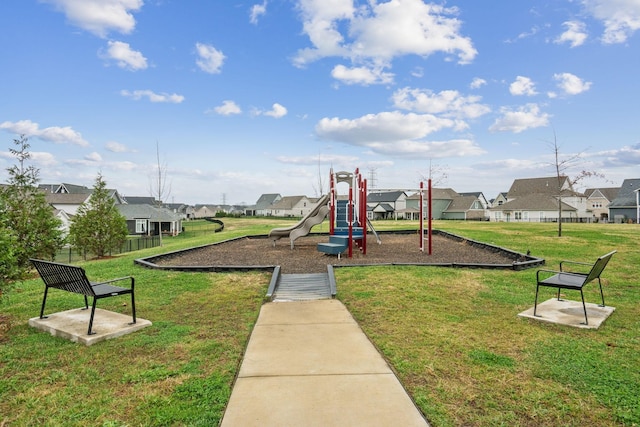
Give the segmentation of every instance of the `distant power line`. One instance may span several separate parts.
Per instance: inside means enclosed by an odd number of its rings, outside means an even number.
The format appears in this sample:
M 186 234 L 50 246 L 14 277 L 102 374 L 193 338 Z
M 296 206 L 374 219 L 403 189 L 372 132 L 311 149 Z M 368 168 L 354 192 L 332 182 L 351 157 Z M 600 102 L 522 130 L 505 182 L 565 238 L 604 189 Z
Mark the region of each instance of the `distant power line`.
M 370 169 L 369 167 L 369 177 L 367 181 L 367 188 L 372 189 L 378 188 L 377 187 L 377 168 L 375 168 L 371 167 Z

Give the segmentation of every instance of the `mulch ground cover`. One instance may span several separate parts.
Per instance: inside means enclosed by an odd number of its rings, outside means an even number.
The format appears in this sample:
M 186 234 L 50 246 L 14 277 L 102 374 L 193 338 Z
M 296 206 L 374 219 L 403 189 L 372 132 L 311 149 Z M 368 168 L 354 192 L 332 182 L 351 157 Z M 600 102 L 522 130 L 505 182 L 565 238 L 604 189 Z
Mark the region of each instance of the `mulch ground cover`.
M 159 266 L 265 266 L 280 265 L 282 273 L 310 273 L 325 272 L 328 264 L 337 266 L 381 264 L 435 264 L 458 263 L 492 265 L 513 263 L 514 257 L 503 252 L 487 249 L 464 240 L 458 240 L 436 234 L 432 235 L 432 255 L 427 254 L 427 241 L 424 246 L 424 253 L 419 250 L 419 236 L 416 232 L 406 234 L 381 234 L 381 244 L 377 243 L 374 237 L 368 236 L 366 256 L 354 245 L 351 259 L 345 251 L 339 260 L 335 255 L 325 255 L 317 250 L 316 245 L 320 242 L 328 242 L 328 235 L 309 235 L 297 239 L 292 250 L 288 238 L 280 239 L 274 245 L 272 240 L 267 238 L 247 237 L 224 242 L 163 257 L 154 261 Z

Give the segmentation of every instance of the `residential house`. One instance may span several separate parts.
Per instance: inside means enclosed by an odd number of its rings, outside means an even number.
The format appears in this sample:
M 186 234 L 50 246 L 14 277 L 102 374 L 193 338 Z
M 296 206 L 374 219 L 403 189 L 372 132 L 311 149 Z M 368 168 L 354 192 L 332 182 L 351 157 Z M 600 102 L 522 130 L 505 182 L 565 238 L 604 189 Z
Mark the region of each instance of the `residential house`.
M 591 221 L 592 217 L 587 211 L 587 199 L 584 194 L 574 191 L 568 177 L 554 177 L 515 179 L 507 195 L 507 201 L 501 205 L 495 206 L 489 209 L 491 221 L 511 221 L 534 222 L 558 221 L 560 213 L 562 221 Z
M 616 198 L 620 187 L 616 187 L 614 188 L 592 188 L 585 190 L 585 195 L 587 198 L 587 212 L 590 212 L 595 222 L 596 221 L 603 221 L 607 222 L 609 219 L 609 203 Z
M 617 196 L 613 199 L 609 205 L 609 218 L 618 223 L 623 222 L 638 222 L 638 204 L 640 195 L 638 192 L 640 189 L 640 178 L 638 179 L 625 179 L 622 184 L 618 192 Z
M 310 213 L 316 205 L 319 199 L 310 199 L 305 196 L 287 196 L 282 197 L 266 209 L 267 215 L 278 217 L 303 217 Z
M 273 205 L 283 197 L 279 194 L 274 193 L 272 194 L 262 194 L 259 198 L 255 205 L 245 207 L 245 215 L 250 216 L 267 216 L 268 208 Z
M 69 230 L 71 225 L 71 219 L 69 215 L 65 211 L 53 208 L 53 214 L 59 221 L 60 219 L 60 224 L 59 228 L 65 238 L 69 234 Z
M 45 191 L 45 200 L 56 209 L 63 210 L 69 215 L 72 216 L 76 214 L 80 206 L 84 203 L 88 203 L 92 193 L 93 189 L 83 186 L 68 184 L 61 184 L 57 185 L 51 184 L 43 184 L 38 187 Z M 126 203 L 125 199 L 114 189 L 108 189 L 109 195 L 114 201 L 116 205 L 122 204 Z
M 442 219 L 451 220 L 486 220 L 486 206 L 488 203 L 483 195 L 481 200 L 476 193 L 467 193 L 467 195 L 460 195 L 452 199 L 451 203 L 449 205 L 442 213 Z
M 463 197 L 473 196 L 482 207 L 482 209 L 486 209 L 491 206 L 489 202 L 486 198 L 483 193 L 484 192 L 464 192 L 458 194 Z M 478 205 L 477 202 L 475 205 L 477 210 Z
M 507 198 L 507 192 L 500 192 L 496 197 L 496 198 L 490 201 L 490 207 L 495 207 L 500 206 L 508 201 Z
M 196 204 L 194 208 L 193 217 L 194 219 L 198 219 L 210 217 L 215 217 L 218 211 L 222 210 L 216 205 Z
M 407 195 L 405 191 L 397 190 L 392 191 L 376 191 L 370 192 L 367 196 L 367 214 L 372 216 L 368 219 L 403 219 L 407 218 Z
M 487 216 L 486 210 L 488 203 L 482 192 L 464 193 L 458 193 L 450 188 L 432 188 L 431 202 L 431 206 L 432 219 L 486 220 Z M 407 208 L 419 209 L 419 201 L 420 197 L 419 193 L 416 193 L 407 198 Z M 424 215 L 426 219 L 428 209 L 427 205 L 428 197 L 425 191 L 423 203 Z M 418 213 L 416 219 L 420 218 Z
M 165 207 L 169 209 L 173 212 L 181 215 L 183 219 L 190 220 L 194 218 L 195 211 L 195 207 L 188 205 L 180 203 L 171 203 L 169 204 L 165 204 Z
M 129 234 L 146 235 L 158 235 L 160 231 L 164 234 L 173 235 L 179 234 L 182 230 L 182 216 L 166 208 L 154 206 L 146 204 L 122 204 L 116 206 L 121 214 L 126 218 Z

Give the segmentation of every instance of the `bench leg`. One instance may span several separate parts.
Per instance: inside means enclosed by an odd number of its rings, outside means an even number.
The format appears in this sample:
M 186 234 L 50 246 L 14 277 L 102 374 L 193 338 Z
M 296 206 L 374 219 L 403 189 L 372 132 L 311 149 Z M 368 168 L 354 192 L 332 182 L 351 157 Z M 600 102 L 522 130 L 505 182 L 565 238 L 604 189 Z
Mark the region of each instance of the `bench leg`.
M 539 285 L 536 286 L 536 291 L 534 305 L 534 314 L 533 312 L 534 317 L 540 317 L 536 315 L 537 307 L 537 301 L 538 297 Z
M 602 287 L 601 280 L 598 276 L 598 279 L 601 295 L 602 304 L 601 307 L 605 307 L 605 304 L 603 292 Z
M 44 316 L 44 312 L 46 301 L 47 296 L 48 292 L 48 287 L 45 287 L 45 290 L 42 304 L 41 309 L 40 315 L 40 319 L 47 318 L 47 316 Z
M 588 325 L 587 311 L 586 308 L 584 297 L 582 289 L 580 289 L 582 301 L 585 317 L 585 323 L 581 322 L 581 324 Z
M 88 300 L 86 295 L 84 295 L 85 307 L 83 310 L 87 310 L 88 308 Z
M 92 308 L 90 318 L 87 335 L 92 335 L 96 333 L 94 332 L 92 332 L 92 328 L 94 317 L 97 299 L 94 296 L 93 301 Z
M 135 303 L 134 294 L 132 291 L 131 296 L 132 313 L 133 321 L 129 324 L 135 324 L 136 322 L 136 312 Z

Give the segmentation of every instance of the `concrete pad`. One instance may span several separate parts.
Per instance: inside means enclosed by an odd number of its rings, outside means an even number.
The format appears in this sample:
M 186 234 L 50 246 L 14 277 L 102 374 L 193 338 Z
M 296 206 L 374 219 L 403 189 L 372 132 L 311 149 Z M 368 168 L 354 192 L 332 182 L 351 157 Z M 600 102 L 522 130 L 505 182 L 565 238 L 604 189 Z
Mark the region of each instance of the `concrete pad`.
M 537 305 L 537 316 L 533 316 L 534 306 L 518 315 L 518 316 L 535 320 L 581 328 L 590 329 L 598 329 L 601 325 L 614 311 L 615 307 L 606 306 L 602 307 L 593 303 L 585 303 L 589 325 L 584 325 L 584 310 L 581 301 L 563 300 L 558 300 L 553 298 Z
M 240 378 L 235 384 L 228 407 L 225 413 L 221 426 L 226 427 L 304 426 L 309 427 L 352 426 L 383 427 L 393 426 L 414 427 L 424 427 L 428 425 L 393 374 L 347 376 L 343 375 Z
M 315 301 L 267 303 L 263 306 L 253 331 L 221 425 L 225 427 L 242 426 L 387 426 L 391 425 L 414 426 L 429 426 L 426 421 L 383 358 L 362 331 L 344 305 L 336 300 L 319 300 Z
M 76 309 L 50 314 L 45 318 L 41 319 L 37 317 L 29 319 L 29 325 L 43 331 L 48 332 L 52 335 L 90 346 L 95 343 L 122 336 L 139 330 L 151 325 L 150 321 L 138 317 L 135 324 L 129 324 L 132 320 L 131 315 L 127 315 L 96 308 L 92 330 L 95 334 L 87 335 L 91 309 Z
M 346 323 L 356 324 L 355 320 L 340 301 L 332 299 L 325 300 L 301 301 L 294 303 L 290 302 L 276 302 L 263 305 L 261 309 L 257 325 L 298 324 Z

